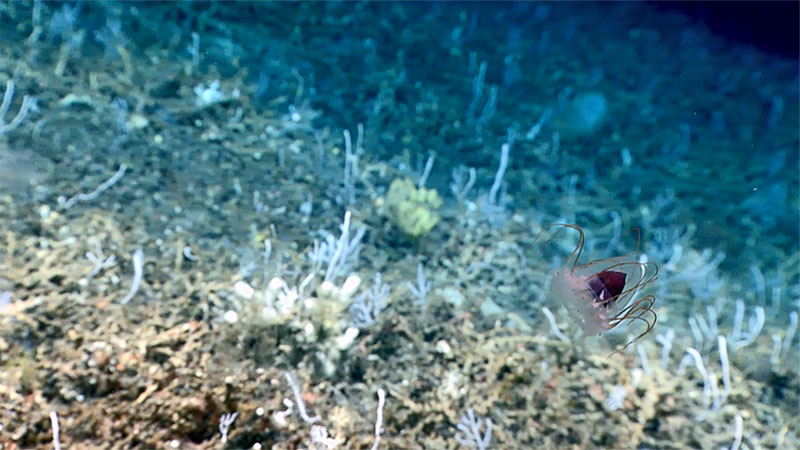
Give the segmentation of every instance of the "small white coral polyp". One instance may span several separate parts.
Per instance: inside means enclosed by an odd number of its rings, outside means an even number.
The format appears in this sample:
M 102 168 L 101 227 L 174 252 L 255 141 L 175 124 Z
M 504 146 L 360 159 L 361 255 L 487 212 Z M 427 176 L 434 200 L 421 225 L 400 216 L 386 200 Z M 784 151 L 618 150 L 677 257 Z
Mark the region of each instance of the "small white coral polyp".
M 550 298 L 555 301 L 564 305 L 572 318 L 587 335 L 599 335 L 616 327 L 626 321 L 630 322 L 641 321 L 646 325 L 645 330 L 619 350 L 637 341 L 653 329 L 657 320 L 657 315 L 653 309 L 656 299 L 654 295 L 638 296 L 641 290 L 657 279 L 658 266 L 653 262 L 638 262 L 638 252 L 611 258 L 591 261 L 585 264 L 579 264 L 579 259 L 584 247 L 584 232 L 578 225 L 555 223 L 545 227 L 539 236 L 551 228 L 560 227 L 550 238 L 549 242 L 565 229 L 573 229 L 579 232 L 579 240 L 562 270 L 555 273 L 551 285 Z

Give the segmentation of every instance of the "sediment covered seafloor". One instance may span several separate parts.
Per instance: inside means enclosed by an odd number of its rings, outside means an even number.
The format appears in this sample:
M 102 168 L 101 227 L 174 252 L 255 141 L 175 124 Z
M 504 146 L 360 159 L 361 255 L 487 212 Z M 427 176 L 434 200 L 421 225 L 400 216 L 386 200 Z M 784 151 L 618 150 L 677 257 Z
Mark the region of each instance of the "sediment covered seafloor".
M 724 34 L 685 13 L 648 4 L 526 3 L 45 3 L 0 3 L 0 360 L 1 448 L 550 449 L 783 449 L 800 440 L 797 324 L 800 292 L 798 237 L 798 61 Z M 586 235 L 580 256 L 578 230 L 552 224 L 578 224 Z M 591 322 L 612 330 L 587 336 Z

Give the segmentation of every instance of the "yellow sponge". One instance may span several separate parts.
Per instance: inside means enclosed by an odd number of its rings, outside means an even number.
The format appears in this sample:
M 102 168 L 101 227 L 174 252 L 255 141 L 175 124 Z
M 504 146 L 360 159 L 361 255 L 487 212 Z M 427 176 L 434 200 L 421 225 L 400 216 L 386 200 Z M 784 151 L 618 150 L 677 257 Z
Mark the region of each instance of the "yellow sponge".
M 388 217 L 403 233 L 412 238 L 418 238 L 433 229 L 440 219 L 438 209 L 443 203 L 436 190 L 422 188 L 418 190 L 409 178 L 398 178 L 392 182 L 387 193 L 385 203 Z

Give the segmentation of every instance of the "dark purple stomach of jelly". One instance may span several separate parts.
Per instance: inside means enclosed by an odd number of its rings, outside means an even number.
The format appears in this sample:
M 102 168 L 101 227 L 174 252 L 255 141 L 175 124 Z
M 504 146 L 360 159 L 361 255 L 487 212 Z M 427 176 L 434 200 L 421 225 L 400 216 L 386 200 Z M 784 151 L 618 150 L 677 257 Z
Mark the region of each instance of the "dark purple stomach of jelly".
M 624 289 L 626 278 L 626 273 L 617 271 L 602 271 L 591 276 L 586 283 L 589 289 L 593 294 L 595 302 L 603 304 L 606 309 L 610 308 Z

